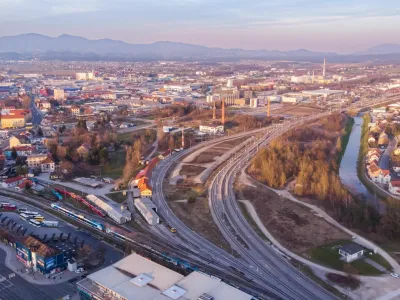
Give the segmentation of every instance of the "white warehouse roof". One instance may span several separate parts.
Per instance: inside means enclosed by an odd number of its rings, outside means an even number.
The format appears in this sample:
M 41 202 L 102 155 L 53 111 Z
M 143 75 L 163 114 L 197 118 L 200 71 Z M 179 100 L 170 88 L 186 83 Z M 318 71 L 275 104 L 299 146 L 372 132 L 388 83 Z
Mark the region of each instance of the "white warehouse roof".
M 137 254 L 132 254 L 112 265 L 89 275 L 84 279 L 77 283 L 78 288 L 83 288 L 93 294 L 100 296 L 104 296 L 104 291 L 99 289 L 98 285 L 107 289 L 107 293 L 115 293 L 129 300 L 196 300 L 204 294 L 212 296 L 214 300 L 225 300 L 229 299 L 242 300 L 251 300 L 253 297 L 221 281 L 221 279 L 198 272 L 193 272 L 186 277 L 178 273 L 149 260 Z

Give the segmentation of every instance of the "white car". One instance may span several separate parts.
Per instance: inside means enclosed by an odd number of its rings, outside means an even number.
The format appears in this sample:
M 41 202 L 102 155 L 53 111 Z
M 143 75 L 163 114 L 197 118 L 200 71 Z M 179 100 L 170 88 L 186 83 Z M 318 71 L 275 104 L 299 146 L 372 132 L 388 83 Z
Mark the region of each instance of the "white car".
M 399 278 L 399 275 L 396 273 L 391 273 L 391 275 L 392 277 Z

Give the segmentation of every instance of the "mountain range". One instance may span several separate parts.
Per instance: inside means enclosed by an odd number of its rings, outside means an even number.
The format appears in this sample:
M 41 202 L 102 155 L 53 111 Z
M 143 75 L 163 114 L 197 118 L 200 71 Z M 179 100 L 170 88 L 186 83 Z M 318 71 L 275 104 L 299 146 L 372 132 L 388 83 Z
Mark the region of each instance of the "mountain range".
M 320 60 L 325 57 L 329 58 L 331 61 L 348 60 L 349 57 L 330 52 L 317 52 L 301 49 L 289 51 L 267 50 L 246 50 L 235 48 L 231 49 L 215 48 L 197 45 L 176 42 L 162 41 L 149 44 L 132 44 L 121 41 L 109 39 L 104 39 L 92 40 L 81 37 L 63 34 L 57 37 L 51 37 L 39 34 L 31 33 L 21 35 L 0 37 L 0 59 L 13 59 L 34 57 L 44 59 L 85 60 L 157 60 L 161 59 L 170 60 L 205 60 L 209 59 L 218 60 L 248 59 L 295 60 Z M 393 57 L 400 57 L 400 45 L 392 44 L 383 44 L 349 56 L 370 58 L 370 56 L 385 55 L 393 59 Z

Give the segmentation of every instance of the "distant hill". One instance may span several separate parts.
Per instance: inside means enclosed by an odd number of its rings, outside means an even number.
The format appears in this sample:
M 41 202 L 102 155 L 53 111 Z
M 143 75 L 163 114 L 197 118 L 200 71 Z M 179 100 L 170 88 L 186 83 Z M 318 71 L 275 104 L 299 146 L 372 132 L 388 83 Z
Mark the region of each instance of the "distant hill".
M 361 55 L 374 55 L 393 54 L 400 54 L 400 44 L 381 44 L 372 47 L 364 51 L 358 52 L 354 54 Z
M 275 58 L 306 57 L 324 56 L 335 56 L 335 53 L 324 53 L 311 51 L 302 49 L 285 52 L 274 50 L 253 50 L 233 49 L 211 48 L 203 46 L 176 42 L 162 41 L 149 44 L 130 44 L 122 41 L 107 39 L 91 40 L 84 38 L 65 34 L 57 37 L 51 37 L 33 33 L 14 36 L 10 36 L 0 37 L 0 53 L 14 53 L 25 54 L 30 53 L 37 54 L 51 52 L 67 52 L 84 54 L 91 53 L 96 55 L 109 56 L 121 56 L 133 58 L 152 59 L 150 58 L 167 59 L 197 58 L 201 59 L 210 58 Z
M 103 60 L 124 61 L 169 60 L 211 60 L 215 61 L 249 59 L 282 60 L 320 62 L 325 58 L 330 62 L 358 62 L 375 60 L 384 61 L 400 61 L 400 45 L 392 44 L 386 44 L 373 47 L 365 51 L 349 55 L 341 55 L 330 52 L 316 52 L 305 49 L 301 49 L 289 51 L 269 50 L 247 50 L 236 48 L 229 49 L 215 48 L 178 42 L 162 41 L 149 44 L 132 44 L 117 40 L 107 39 L 92 40 L 81 37 L 64 34 L 57 37 L 51 37 L 44 35 L 31 33 L 21 35 L 0 37 L 0 59 L 7 60 L 30 59 L 34 58 L 44 60 L 65 60 L 96 61 Z

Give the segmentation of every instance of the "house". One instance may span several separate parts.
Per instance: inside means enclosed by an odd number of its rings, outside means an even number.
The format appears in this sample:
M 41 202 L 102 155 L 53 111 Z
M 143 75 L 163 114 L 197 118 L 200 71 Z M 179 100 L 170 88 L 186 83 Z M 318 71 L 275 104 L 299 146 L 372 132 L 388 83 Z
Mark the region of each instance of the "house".
M 15 177 L 9 178 L 3 181 L 2 183 L 2 187 L 5 188 L 13 188 L 17 186 L 23 182 L 24 180 L 25 179 L 21 176 L 17 176 Z
M 89 144 L 85 143 L 81 145 L 77 150 L 78 155 L 83 158 L 87 158 L 91 150 L 91 146 Z
M 140 190 L 140 193 L 141 197 L 151 197 L 152 195 L 152 190 L 150 185 L 149 184 L 147 179 L 144 179 L 139 181 L 139 185 L 138 186 Z
M 388 189 L 390 193 L 396 195 L 400 195 L 400 180 L 396 179 L 392 179 L 389 183 L 389 185 Z
M 77 106 L 73 106 L 69 109 L 71 110 L 71 114 L 75 116 L 80 115 L 80 107 Z
M 15 147 L 16 151 L 18 156 L 27 156 L 31 155 L 35 148 L 30 146 L 17 146 L 19 147 Z M 12 149 L 8 147 L 5 149 L 4 150 L 4 155 L 5 155 L 7 159 L 11 159 Z
M 40 165 L 41 169 L 41 172 L 46 173 L 50 173 L 55 171 L 55 164 L 53 160 L 51 158 L 47 157 L 44 161 L 42 161 Z
M 364 248 L 358 244 L 354 243 L 350 243 L 345 245 L 344 245 L 339 248 L 339 253 L 343 260 L 344 260 L 348 263 L 358 259 L 362 257 L 364 253 Z
M 32 154 L 27 157 L 27 164 L 29 168 L 40 168 L 40 164 L 48 158 L 47 154 Z
M 396 160 L 392 160 L 391 162 L 391 166 L 394 172 L 399 173 L 400 171 L 400 161 Z
M 384 184 L 388 184 L 389 183 L 391 179 L 390 170 L 381 169 L 380 175 L 379 178 L 380 183 Z
M 25 146 L 31 146 L 31 145 L 28 140 L 26 136 L 12 136 L 9 140 L 9 146 L 10 148 L 14 147 Z
M 398 156 L 400 155 L 400 148 L 396 148 L 395 150 L 394 148 L 393 155 Z

